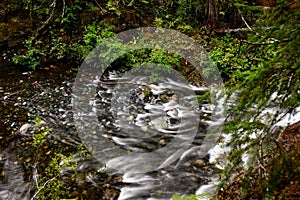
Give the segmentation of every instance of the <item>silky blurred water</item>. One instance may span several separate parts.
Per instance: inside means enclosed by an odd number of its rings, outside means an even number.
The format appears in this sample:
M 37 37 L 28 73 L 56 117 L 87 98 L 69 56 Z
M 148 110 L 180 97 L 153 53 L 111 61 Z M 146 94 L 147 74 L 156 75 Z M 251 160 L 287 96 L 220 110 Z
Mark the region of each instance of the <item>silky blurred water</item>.
M 170 199 L 173 194 L 194 194 L 201 185 L 208 183 L 214 175 L 214 168 L 208 161 L 208 150 L 213 147 L 221 133 L 224 119 L 224 112 L 223 107 L 224 99 L 217 98 L 216 91 L 211 93 L 214 103 L 205 102 L 201 104 L 198 103 L 195 91 L 209 91 L 209 88 L 199 88 L 190 86 L 187 82 L 170 77 L 157 83 L 151 83 L 148 76 L 140 76 L 144 73 L 120 74 L 118 79 L 114 71 L 113 80 L 120 81 L 110 85 L 109 78 L 100 84 L 95 99 L 90 100 L 95 103 L 93 109 L 102 125 L 99 132 L 92 137 L 99 141 L 103 137 L 108 138 L 114 147 L 108 146 L 93 146 L 98 156 L 104 153 L 108 154 L 104 160 L 108 170 L 112 173 L 122 173 L 124 182 L 129 185 L 121 189 L 119 199 Z M 120 153 L 120 149 L 129 153 Z

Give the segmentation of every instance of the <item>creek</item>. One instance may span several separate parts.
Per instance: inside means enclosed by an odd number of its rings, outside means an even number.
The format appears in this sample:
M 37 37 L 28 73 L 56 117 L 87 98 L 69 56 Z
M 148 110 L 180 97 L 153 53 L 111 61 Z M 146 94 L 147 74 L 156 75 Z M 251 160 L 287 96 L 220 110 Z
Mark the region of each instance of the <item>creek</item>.
M 122 74 L 112 70 L 107 72 L 106 77 L 100 77 L 95 98 L 91 101 L 101 137 L 96 136 L 86 139 L 75 127 L 72 110 L 74 97 L 71 90 L 78 70 L 67 67 L 59 67 L 51 65 L 36 71 L 30 71 L 26 69 L 14 66 L 2 66 L 0 76 L 1 121 L 0 128 L 0 199 L 30 199 L 37 193 L 36 176 L 42 172 L 37 172 L 39 161 L 25 156 L 28 150 L 21 146 L 32 138 L 35 130 L 34 120 L 38 117 L 42 120 L 44 127 L 52 128 L 47 148 L 51 149 L 51 145 L 64 149 L 74 149 L 84 141 L 84 144 L 94 157 L 93 159 L 82 159 L 77 166 L 77 174 L 83 174 L 84 178 L 76 175 L 82 187 L 87 188 L 92 184 L 95 190 L 101 190 L 101 196 L 97 193 L 93 193 L 88 199 L 170 199 L 173 194 L 193 194 L 202 186 L 210 182 L 216 176 L 215 167 L 209 163 L 208 150 L 212 148 L 219 136 L 224 118 L 220 100 L 210 104 L 208 99 L 199 104 L 197 98 L 203 96 L 207 88 L 199 87 L 190 87 L 187 94 L 187 86 L 168 78 L 161 84 L 147 84 L 145 77 L 132 75 L 124 79 Z M 96 174 L 100 171 L 108 174 L 104 177 L 99 176 L 87 177 L 92 167 Z M 129 79 L 139 84 L 124 84 Z M 111 144 L 114 146 L 93 146 L 98 143 L 105 145 Z M 103 162 L 106 166 L 95 164 L 99 161 Z M 116 81 L 120 81 L 120 84 L 109 84 Z M 63 169 L 58 173 L 64 173 Z M 100 142 L 105 138 L 105 142 Z

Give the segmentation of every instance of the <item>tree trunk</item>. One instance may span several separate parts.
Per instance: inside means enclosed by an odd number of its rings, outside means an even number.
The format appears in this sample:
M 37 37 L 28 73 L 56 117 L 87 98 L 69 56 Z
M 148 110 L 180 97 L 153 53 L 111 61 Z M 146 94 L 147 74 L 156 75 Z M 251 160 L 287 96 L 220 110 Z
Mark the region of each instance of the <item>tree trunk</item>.
M 215 28 L 217 24 L 218 20 L 218 0 L 207 0 L 206 3 L 206 24 L 207 28 L 211 30 Z

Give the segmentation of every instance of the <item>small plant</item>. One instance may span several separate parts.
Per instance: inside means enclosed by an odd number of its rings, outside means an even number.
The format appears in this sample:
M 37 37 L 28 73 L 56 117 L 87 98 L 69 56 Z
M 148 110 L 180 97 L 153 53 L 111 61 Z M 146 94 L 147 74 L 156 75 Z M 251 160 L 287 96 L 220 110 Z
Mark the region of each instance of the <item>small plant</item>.
M 65 24 L 65 28 L 68 29 L 72 29 L 75 23 L 78 23 L 80 21 L 80 17 L 79 14 L 82 9 L 83 8 L 79 5 L 75 4 L 76 5 L 73 5 L 69 7 L 67 7 L 65 12 L 66 12 L 65 16 L 62 20 L 62 21 L 60 22 Z
M 39 117 L 36 117 L 33 121 L 35 125 L 32 131 L 32 138 L 25 138 L 21 140 L 19 145 L 23 147 L 22 152 L 20 152 L 20 159 L 24 161 L 24 167 L 29 170 L 26 172 L 28 179 L 33 181 L 35 188 L 33 195 L 30 199 L 51 199 L 56 200 L 65 199 L 69 199 L 71 193 L 75 191 L 82 191 L 80 187 L 76 183 L 75 178 L 77 173 L 79 163 L 83 160 L 90 157 L 90 155 L 84 147 L 83 145 L 73 146 L 67 146 L 62 144 L 55 136 L 52 129 L 48 127 L 46 123 Z
M 74 44 L 72 48 L 73 48 L 74 51 L 81 55 L 83 58 L 87 56 L 93 48 L 94 48 L 105 39 L 113 36 L 115 33 L 114 34 L 115 25 L 103 23 L 97 24 L 98 23 L 94 23 L 88 26 L 87 26 L 84 32 L 83 39 L 82 38 L 83 44 Z
M 217 66 L 222 74 L 231 75 L 237 71 L 244 71 L 250 69 L 250 68 L 256 59 L 257 55 L 255 54 L 251 54 L 255 52 L 253 52 L 249 51 L 248 46 L 247 44 L 243 43 L 238 39 L 234 37 L 227 35 L 220 38 L 215 38 L 211 40 L 211 45 L 213 46 L 213 50 L 209 53 L 211 58 Z
M 22 55 L 15 55 L 12 59 L 15 64 L 20 65 L 27 66 L 32 69 L 34 69 L 39 66 L 40 66 L 40 59 L 41 57 L 46 55 L 42 49 L 41 51 L 38 47 L 43 43 L 40 41 L 36 41 L 34 45 L 33 40 L 30 39 L 25 41 L 25 46 L 27 49 L 27 51 Z
M 44 122 L 38 117 L 37 116 L 34 120 L 35 124 L 33 138 L 33 143 L 32 145 L 37 148 L 37 147 L 41 147 L 43 146 L 47 136 L 52 130 L 51 128 L 47 127 L 41 127 L 41 126 Z
M 112 11 L 119 16 L 121 16 L 121 14 L 122 14 L 120 9 L 119 6 L 119 1 L 111 0 L 109 0 L 106 4 L 106 8 L 110 11 Z

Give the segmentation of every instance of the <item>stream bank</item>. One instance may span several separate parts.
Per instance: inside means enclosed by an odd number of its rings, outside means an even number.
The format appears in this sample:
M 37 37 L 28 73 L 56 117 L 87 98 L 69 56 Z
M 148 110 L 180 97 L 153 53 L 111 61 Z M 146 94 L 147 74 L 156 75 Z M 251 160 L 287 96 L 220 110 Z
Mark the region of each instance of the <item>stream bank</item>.
M 0 133 L 0 169 L 1 173 L 0 180 L 0 193 L 1 199 L 30 199 L 35 195 L 41 198 L 48 198 L 55 199 L 60 197 L 65 198 L 96 199 L 100 196 L 104 199 L 115 199 L 118 195 L 121 186 L 124 185 L 120 176 L 109 176 L 103 171 L 99 170 L 98 162 L 84 148 L 80 146 L 80 140 L 72 123 L 71 100 L 71 91 L 72 81 L 75 77 L 77 71 L 69 67 L 48 66 L 36 71 L 28 71 L 28 69 L 17 66 L 10 65 L 8 63 L 4 66 L 0 67 L 1 72 L 0 75 L 1 120 Z

